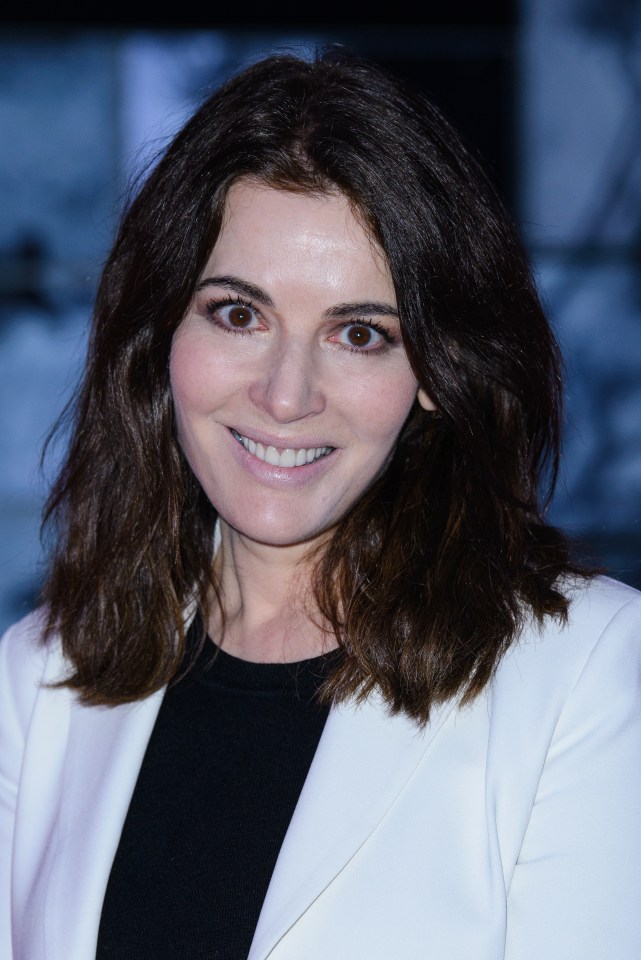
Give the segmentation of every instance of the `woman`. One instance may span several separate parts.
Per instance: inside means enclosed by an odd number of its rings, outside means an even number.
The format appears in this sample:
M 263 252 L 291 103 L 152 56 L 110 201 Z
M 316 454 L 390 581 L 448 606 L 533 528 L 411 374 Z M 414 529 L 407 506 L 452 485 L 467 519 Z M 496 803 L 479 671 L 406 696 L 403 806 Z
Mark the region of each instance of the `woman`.
M 521 247 L 478 165 L 434 107 L 366 63 L 331 50 L 312 63 L 276 56 L 247 69 L 210 98 L 172 143 L 127 213 L 104 273 L 68 457 L 45 514 L 58 531 L 41 610 L 12 629 L 2 642 L 2 802 L 3 958 L 86 960 L 91 957 L 410 958 L 496 960 L 631 960 L 641 953 L 640 675 L 641 603 L 635 591 L 576 569 L 562 534 L 545 524 L 539 487 L 553 484 L 558 455 L 559 361 Z

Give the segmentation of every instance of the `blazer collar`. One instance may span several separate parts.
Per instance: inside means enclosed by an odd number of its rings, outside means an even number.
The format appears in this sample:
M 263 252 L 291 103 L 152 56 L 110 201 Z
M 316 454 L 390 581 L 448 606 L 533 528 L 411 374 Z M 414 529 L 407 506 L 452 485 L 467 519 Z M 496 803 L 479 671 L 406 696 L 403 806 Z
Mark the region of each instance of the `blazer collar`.
M 42 956 L 52 960 L 84 960 L 95 955 L 96 945 L 104 894 L 131 798 L 149 739 L 164 694 L 162 690 L 145 700 L 134 704 L 109 708 L 86 707 L 67 697 L 67 718 L 51 716 L 49 720 L 60 725 L 66 718 L 68 733 L 66 751 L 59 784 L 59 806 L 41 881 L 45 886 L 44 896 L 46 904 L 43 928 L 46 934 Z M 24 957 L 40 957 L 41 951 L 27 952 Z M 59 706 L 62 698 L 57 690 Z
M 85 707 L 66 691 L 58 691 L 48 702 L 52 714 L 47 721 L 68 732 L 60 786 L 60 804 L 52 834 L 56 839 L 56 854 L 49 862 L 51 872 L 46 892 L 46 920 L 43 928 L 48 931 L 43 956 L 57 960 L 85 960 L 95 952 L 104 895 L 133 792 L 166 688 L 162 689 L 144 700 L 116 707 Z M 68 666 L 57 648 L 49 661 L 46 681 L 57 680 L 66 675 Z M 183 611 L 184 626 L 187 630 L 198 610 L 194 597 Z M 76 893 L 72 914 L 76 922 L 71 924 L 68 897 L 70 877 Z M 221 540 L 217 524 L 214 542 Z
M 334 707 L 330 713 L 282 847 L 258 923 L 248 960 L 263 960 L 320 893 L 334 879 L 375 828 L 404 787 L 454 706 L 450 702 L 435 710 L 429 724 L 422 730 L 402 715 L 391 716 L 380 696 L 375 694 L 361 705 L 348 704 Z M 66 692 L 54 691 L 40 721 L 67 730 L 64 761 L 57 766 L 59 803 L 50 835 L 52 841 L 40 865 L 40 891 L 45 900 L 44 943 L 35 929 L 31 931 L 32 951 L 17 956 L 44 957 L 54 960 L 84 960 L 94 954 L 105 889 L 143 757 L 164 695 L 163 689 L 140 703 L 112 708 L 83 707 Z M 26 901 L 32 900 L 33 891 L 24 891 Z
M 430 724 L 421 729 L 403 715 L 391 716 L 381 697 L 376 694 L 360 705 L 340 705 L 331 710 L 277 861 L 247 960 L 264 960 L 282 937 L 340 871 L 370 835 L 404 787 L 453 708 L 451 701 L 434 711 Z

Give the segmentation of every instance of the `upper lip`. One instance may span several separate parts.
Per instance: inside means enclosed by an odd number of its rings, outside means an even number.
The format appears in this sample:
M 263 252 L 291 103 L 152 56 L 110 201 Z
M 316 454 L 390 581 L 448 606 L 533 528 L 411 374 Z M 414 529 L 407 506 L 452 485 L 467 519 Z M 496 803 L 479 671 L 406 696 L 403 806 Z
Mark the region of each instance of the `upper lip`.
M 330 447 L 334 448 L 336 445 L 323 439 L 313 438 L 309 436 L 297 437 L 296 438 L 290 437 L 275 436 L 253 428 L 249 429 L 235 425 L 228 428 L 243 436 L 261 444 L 265 447 L 271 446 L 281 449 L 291 449 L 298 450 L 302 448 L 309 449 L 323 447 Z

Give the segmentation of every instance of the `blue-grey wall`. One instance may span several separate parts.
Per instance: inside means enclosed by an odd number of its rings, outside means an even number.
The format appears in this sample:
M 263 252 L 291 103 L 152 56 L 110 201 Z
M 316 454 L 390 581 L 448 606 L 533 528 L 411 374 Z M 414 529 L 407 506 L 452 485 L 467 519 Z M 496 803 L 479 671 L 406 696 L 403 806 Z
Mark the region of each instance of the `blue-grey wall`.
M 47 477 L 39 472 L 41 441 L 67 397 L 81 365 L 96 276 L 113 235 L 121 202 L 133 175 L 150 159 L 205 94 L 239 65 L 273 48 L 343 38 L 367 54 L 420 69 L 422 55 L 430 78 L 440 76 L 434 64 L 450 50 L 443 92 L 457 75 L 465 92 L 466 76 L 486 76 L 503 85 L 501 112 L 491 92 L 486 107 L 487 127 L 503 133 L 493 164 L 506 164 L 506 144 L 512 144 L 510 198 L 531 249 L 546 302 L 568 360 L 566 464 L 553 511 L 554 519 L 590 541 L 617 575 L 638 584 L 641 579 L 641 297 L 638 268 L 641 233 L 641 172 L 636 162 L 641 146 L 639 17 L 634 3 L 596 0 L 530 0 L 523 4 L 518 31 L 462 31 L 460 68 L 456 65 L 457 31 L 424 29 L 420 36 L 401 33 L 291 36 L 213 32 L 191 33 L 68 31 L 64 36 L 21 32 L 0 34 L 0 188 L 3 215 L 0 228 L 0 628 L 18 616 L 33 602 L 40 562 L 37 528 Z M 484 54 L 498 69 L 478 72 Z

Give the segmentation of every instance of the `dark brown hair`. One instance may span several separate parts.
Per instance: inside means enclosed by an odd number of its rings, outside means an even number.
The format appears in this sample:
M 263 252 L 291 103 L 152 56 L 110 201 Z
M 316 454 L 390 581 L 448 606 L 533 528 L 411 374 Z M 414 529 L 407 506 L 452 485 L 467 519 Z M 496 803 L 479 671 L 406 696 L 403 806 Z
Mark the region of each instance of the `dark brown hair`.
M 565 616 L 567 605 L 558 578 L 574 572 L 562 534 L 545 524 L 542 510 L 554 482 L 558 460 L 560 384 L 558 351 L 537 297 L 522 247 L 486 176 L 434 105 L 368 63 L 331 48 L 309 63 L 291 56 L 271 57 L 247 69 L 215 93 L 174 139 L 126 214 L 99 288 L 86 373 L 74 409 L 74 429 L 65 465 L 46 506 L 45 521 L 58 534 L 43 598 L 48 606 L 48 636 L 57 631 L 74 672 L 66 682 L 88 703 L 113 704 L 142 698 L 173 679 L 185 655 L 184 613 L 191 604 L 207 615 L 216 514 L 190 470 L 177 443 L 168 374 L 171 340 L 189 305 L 200 274 L 216 240 L 228 187 L 244 176 L 282 189 L 343 192 L 387 255 L 396 293 L 405 346 L 415 375 L 438 407 L 433 415 L 415 405 L 401 433 L 390 466 L 339 525 L 316 560 L 314 583 L 317 603 L 345 651 L 323 691 L 328 698 L 360 697 L 378 686 L 391 707 L 424 722 L 433 704 L 455 695 L 469 700 L 486 685 L 502 653 L 515 639 L 525 617 Z

